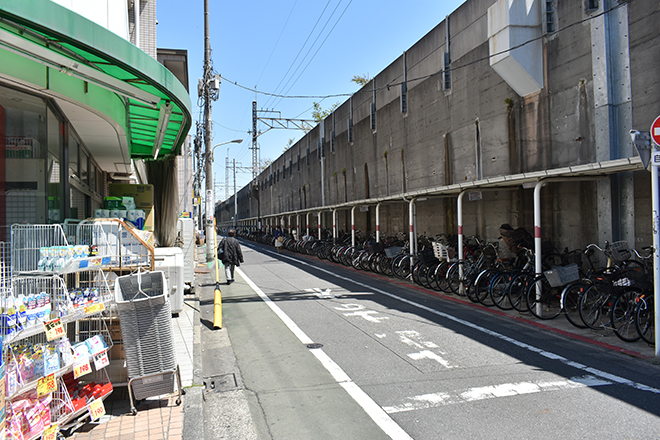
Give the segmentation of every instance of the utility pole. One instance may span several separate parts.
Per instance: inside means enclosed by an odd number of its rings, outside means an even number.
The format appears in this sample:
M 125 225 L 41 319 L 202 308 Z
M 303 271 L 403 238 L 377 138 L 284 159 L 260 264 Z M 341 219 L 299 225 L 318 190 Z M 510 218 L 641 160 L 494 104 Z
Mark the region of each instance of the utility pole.
M 206 251 L 207 261 L 212 261 L 215 257 L 212 245 L 216 233 L 213 224 L 215 204 L 214 202 L 212 144 L 212 101 L 218 99 L 219 81 L 218 76 L 214 75 L 211 59 L 211 52 L 209 30 L 209 0 L 204 0 L 204 35 L 205 39 L 204 64 L 204 70 L 203 77 L 198 90 L 204 101 L 205 124 L 204 131 L 205 155 L 205 172 L 206 234 Z

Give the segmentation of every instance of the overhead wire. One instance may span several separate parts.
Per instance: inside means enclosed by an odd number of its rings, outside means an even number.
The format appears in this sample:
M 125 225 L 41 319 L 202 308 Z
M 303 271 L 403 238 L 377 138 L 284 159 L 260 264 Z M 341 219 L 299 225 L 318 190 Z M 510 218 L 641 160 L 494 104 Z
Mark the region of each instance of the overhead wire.
M 266 62 L 262 71 L 257 79 L 256 84 L 258 84 L 264 73 L 274 53 L 285 30 L 293 12 L 298 1 L 296 0 L 293 5 L 279 35 L 277 40 Z
M 274 90 L 277 91 L 282 83 L 286 78 L 291 69 L 295 64 L 298 58 L 302 52 L 315 30 L 328 7 L 331 1 L 332 0 L 328 0 L 317 20 L 300 49 L 298 53 Z M 266 107 L 270 103 L 270 99 L 265 102 Z
M 471 66 L 478 63 L 514 50 L 523 47 L 528 44 L 547 37 L 549 33 L 543 33 L 542 35 L 535 37 L 517 45 L 502 51 L 488 55 L 478 59 L 453 67 L 446 69 L 442 69 L 436 72 L 407 80 L 408 83 L 427 79 L 436 76 L 445 72 L 454 72 Z M 341 93 L 321 95 L 291 95 L 261 91 L 244 86 L 227 78 L 222 78 L 226 81 L 235 86 L 261 95 L 283 99 L 322 99 L 354 96 L 358 93 L 363 92 L 363 89 L 353 93 Z M 579 25 L 599 17 L 627 4 L 637 0 L 630 0 L 626 3 L 620 3 L 607 10 L 572 23 L 552 33 L 557 34 L 577 25 Z M 364 91 L 372 94 L 373 90 L 379 91 L 403 84 L 403 81 L 392 83 Z
M 332 19 L 343 0 L 339 0 L 339 1 L 333 10 L 320 31 L 319 32 L 314 41 L 309 47 L 309 48 L 305 54 L 287 82 L 284 84 L 283 89 L 287 87 L 300 68 L 307 58 L 309 54 L 315 46 L 317 42 Z M 313 60 L 325 41 L 327 40 L 327 35 L 322 43 L 307 64 L 303 70 L 304 71 L 309 64 Z M 300 77 L 300 74 L 296 79 L 288 88 L 284 94 L 288 93 L 295 84 Z M 279 103 L 279 101 L 276 101 L 275 105 Z

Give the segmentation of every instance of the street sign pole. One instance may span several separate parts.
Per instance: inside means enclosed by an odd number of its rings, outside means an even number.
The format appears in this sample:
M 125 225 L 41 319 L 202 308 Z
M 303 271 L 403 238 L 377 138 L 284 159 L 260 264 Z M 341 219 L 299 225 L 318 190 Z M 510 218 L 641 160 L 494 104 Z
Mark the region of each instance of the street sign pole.
M 654 299 L 654 312 L 655 322 L 654 327 L 655 333 L 654 337 L 655 345 L 655 356 L 660 358 L 660 344 L 657 342 L 660 337 L 660 235 L 660 195 L 658 178 L 659 176 L 658 168 L 660 165 L 660 153 L 657 148 L 660 144 L 660 116 L 654 120 L 651 126 L 650 133 L 652 141 L 651 160 L 652 207 L 653 221 L 652 227 L 653 237 Z

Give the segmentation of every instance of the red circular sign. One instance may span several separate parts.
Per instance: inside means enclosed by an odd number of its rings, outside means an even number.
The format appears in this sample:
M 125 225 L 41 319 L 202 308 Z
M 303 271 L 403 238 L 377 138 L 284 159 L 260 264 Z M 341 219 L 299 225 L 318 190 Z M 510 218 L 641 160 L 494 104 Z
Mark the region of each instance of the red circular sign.
M 650 130 L 650 134 L 652 139 L 655 143 L 656 145 L 660 145 L 660 116 L 658 116 L 654 121 L 651 126 Z

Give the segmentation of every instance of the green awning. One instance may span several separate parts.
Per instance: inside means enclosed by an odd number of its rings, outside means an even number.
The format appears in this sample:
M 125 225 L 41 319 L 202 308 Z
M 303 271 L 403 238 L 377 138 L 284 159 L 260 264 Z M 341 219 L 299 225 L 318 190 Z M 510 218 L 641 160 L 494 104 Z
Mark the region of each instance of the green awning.
M 185 88 L 172 73 L 156 60 L 126 40 L 107 29 L 51 1 L 37 0 L 3 0 L 0 6 L 0 48 L 22 56 L 56 71 L 82 80 L 89 84 L 109 90 L 125 98 L 126 121 L 118 121 L 124 126 L 128 139 L 131 158 L 136 159 L 159 157 L 170 154 L 177 154 L 191 126 L 191 103 L 189 95 Z M 162 144 L 155 141 L 162 137 Z

